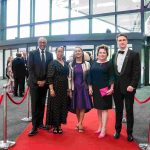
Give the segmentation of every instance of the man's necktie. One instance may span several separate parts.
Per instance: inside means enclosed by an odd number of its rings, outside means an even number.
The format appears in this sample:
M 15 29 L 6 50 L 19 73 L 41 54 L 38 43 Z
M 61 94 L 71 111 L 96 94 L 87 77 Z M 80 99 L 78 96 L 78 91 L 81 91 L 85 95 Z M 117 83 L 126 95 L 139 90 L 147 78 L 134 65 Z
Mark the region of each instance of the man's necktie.
M 119 50 L 118 53 L 120 54 L 124 54 L 125 51 L 123 51 Z
M 41 69 L 43 77 L 45 76 L 45 59 L 44 50 L 41 51 L 42 55 L 42 71 Z

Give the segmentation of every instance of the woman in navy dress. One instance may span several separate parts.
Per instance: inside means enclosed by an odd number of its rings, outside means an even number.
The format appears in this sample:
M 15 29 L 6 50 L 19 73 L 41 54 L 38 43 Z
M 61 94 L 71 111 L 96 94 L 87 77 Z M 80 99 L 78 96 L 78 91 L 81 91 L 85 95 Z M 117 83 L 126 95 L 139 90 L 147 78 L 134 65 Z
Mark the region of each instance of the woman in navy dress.
M 67 90 L 68 88 L 68 79 L 69 69 L 67 64 L 63 59 L 63 55 L 64 51 L 63 47 L 58 47 L 56 50 L 56 60 L 53 61 L 48 67 L 47 79 L 49 86 L 49 94 L 47 106 L 46 125 L 48 126 L 52 126 L 53 128 L 53 133 L 56 134 L 60 134 L 63 132 L 61 128 L 61 124 L 66 124 L 66 120 L 68 111 L 68 106 L 67 108 L 68 102 Z
M 79 132 L 83 132 L 83 121 L 85 112 L 89 111 L 92 107 L 91 104 L 91 100 L 88 92 L 87 77 L 89 72 L 90 66 L 89 62 L 84 61 L 84 55 L 83 51 L 80 47 L 76 47 L 74 55 L 73 63 L 72 61 L 69 65 L 69 83 L 70 95 L 72 98 L 71 107 L 71 111 L 75 112 L 77 117 L 78 122 L 76 126 L 76 130 L 77 128 Z
M 106 132 L 106 127 L 108 115 L 108 109 L 111 109 L 112 107 L 112 102 L 113 84 L 113 75 L 112 66 L 110 61 L 107 61 L 108 51 L 108 47 L 104 45 L 100 45 L 97 49 L 97 61 L 94 62 L 91 67 L 90 72 L 90 83 L 89 92 L 92 96 L 93 94 L 93 107 L 97 109 L 98 118 L 99 124 L 98 131 L 97 129 L 96 133 L 99 133 L 99 138 L 103 138 L 105 136 Z M 108 87 L 108 91 L 107 89 L 106 94 L 104 97 L 100 91 L 100 89 L 107 87 Z

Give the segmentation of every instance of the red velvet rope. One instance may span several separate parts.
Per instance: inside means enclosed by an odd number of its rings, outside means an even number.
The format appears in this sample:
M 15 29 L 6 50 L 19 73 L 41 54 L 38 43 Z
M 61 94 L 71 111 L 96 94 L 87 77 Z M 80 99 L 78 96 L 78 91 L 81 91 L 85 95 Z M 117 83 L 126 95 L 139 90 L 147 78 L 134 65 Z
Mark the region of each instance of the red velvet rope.
M 3 96 L 5 95 L 0 95 L 0 105 L 3 99 Z
M 21 102 L 22 104 L 25 99 L 28 93 L 29 89 L 29 87 L 27 87 L 27 89 L 25 93 L 23 98 L 22 98 L 20 102 L 18 102 L 14 101 L 10 95 L 8 94 L 10 93 L 6 93 L 11 102 L 17 105 L 21 104 Z
M 142 100 L 142 101 L 135 97 L 134 96 L 134 100 L 139 104 L 142 104 L 148 102 L 150 99 L 150 97 L 146 98 L 148 99 Z

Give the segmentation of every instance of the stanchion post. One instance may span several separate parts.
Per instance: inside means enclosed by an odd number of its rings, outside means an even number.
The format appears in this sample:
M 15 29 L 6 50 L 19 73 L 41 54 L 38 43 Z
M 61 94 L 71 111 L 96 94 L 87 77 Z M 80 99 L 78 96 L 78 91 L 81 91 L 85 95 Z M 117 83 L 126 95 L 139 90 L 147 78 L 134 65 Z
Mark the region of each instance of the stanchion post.
M 6 95 L 7 89 L 7 85 L 5 85 L 3 86 L 4 90 L 4 98 L 3 96 L 4 100 L 4 104 L 3 117 L 3 141 L 0 141 L 0 148 L 5 149 L 7 149 L 12 146 L 16 144 L 15 143 L 14 141 L 8 141 L 7 138 L 7 93 Z
M 30 92 L 28 90 L 27 99 L 27 117 L 21 119 L 21 120 L 26 122 L 30 122 L 32 119 L 30 116 Z
M 149 121 L 149 125 L 148 136 L 148 143 L 143 143 L 139 144 L 139 147 L 143 150 L 150 150 L 150 123 Z

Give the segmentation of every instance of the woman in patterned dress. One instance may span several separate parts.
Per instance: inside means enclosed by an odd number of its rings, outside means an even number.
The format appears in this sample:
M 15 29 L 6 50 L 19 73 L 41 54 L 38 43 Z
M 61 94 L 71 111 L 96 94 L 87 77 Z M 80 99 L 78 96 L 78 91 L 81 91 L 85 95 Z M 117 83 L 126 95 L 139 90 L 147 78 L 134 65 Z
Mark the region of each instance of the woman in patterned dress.
M 52 126 L 53 128 L 53 133 L 56 134 L 60 134 L 64 131 L 61 128 L 61 124 L 66 124 L 66 120 L 68 111 L 67 104 L 67 99 L 68 79 L 69 69 L 67 64 L 63 59 L 64 50 L 63 47 L 58 47 L 56 50 L 56 60 L 53 61 L 48 67 L 48 72 L 47 79 L 49 86 L 49 94 L 47 106 L 46 125 L 48 126 Z

